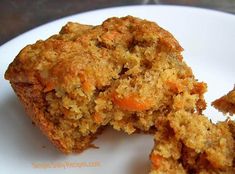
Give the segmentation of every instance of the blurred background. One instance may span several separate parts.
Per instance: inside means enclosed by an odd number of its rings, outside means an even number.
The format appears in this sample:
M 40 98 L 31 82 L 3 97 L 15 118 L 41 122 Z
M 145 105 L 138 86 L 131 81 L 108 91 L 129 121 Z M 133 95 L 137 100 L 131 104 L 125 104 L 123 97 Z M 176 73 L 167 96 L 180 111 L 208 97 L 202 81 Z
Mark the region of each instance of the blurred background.
M 0 0 L 0 46 L 6 42 L 16 36 L 28 30 L 50 21 L 66 16 L 86 11 L 110 7 L 130 5 L 158 4 L 177 5 L 193 6 L 217 10 L 235 14 L 235 0 Z

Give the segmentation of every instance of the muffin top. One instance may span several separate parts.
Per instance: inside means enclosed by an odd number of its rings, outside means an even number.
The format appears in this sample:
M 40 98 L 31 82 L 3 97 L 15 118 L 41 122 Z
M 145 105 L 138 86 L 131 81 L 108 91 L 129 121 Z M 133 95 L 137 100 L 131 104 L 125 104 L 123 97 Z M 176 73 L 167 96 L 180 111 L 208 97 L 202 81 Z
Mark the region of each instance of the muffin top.
M 146 69 L 151 70 L 150 65 L 157 61 L 155 58 L 163 52 L 169 52 L 176 53 L 176 59 L 182 60 L 180 53 L 183 49 L 171 34 L 154 23 L 129 16 L 122 18 L 111 18 L 105 21 L 102 25 L 94 26 L 83 25 L 76 23 L 69 23 L 61 30 L 59 34 L 51 37 L 45 41 L 37 41 L 35 44 L 26 46 L 17 56 L 14 61 L 9 67 L 4 77 L 12 82 L 28 83 L 31 84 L 41 83 L 45 91 L 49 91 L 55 89 L 62 88 L 69 91 L 80 86 L 88 93 L 97 89 L 101 89 L 106 86 L 111 85 L 112 81 L 119 78 L 125 72 L 129 71 L 132 75 L 136 75 Z

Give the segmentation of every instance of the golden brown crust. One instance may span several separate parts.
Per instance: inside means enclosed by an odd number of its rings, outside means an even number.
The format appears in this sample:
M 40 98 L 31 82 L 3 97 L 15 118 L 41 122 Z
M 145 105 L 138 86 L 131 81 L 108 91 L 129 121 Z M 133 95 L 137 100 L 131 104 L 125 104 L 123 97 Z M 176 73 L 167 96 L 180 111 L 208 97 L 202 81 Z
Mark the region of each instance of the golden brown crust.
M 231 115 L 235 114 L 235 87 L 234 89 L 227 93 L 227 94 L 212 102 L 212 106 L 213 106 L 217 109 L 225 114 L 229 113 Z
M 45 107 L 46 102 L 44 100 L 44 94 L 42 91 L 42 87 L 39 85 L 33 85 L 22 83 L 11 83 L 12 87 L 23 105 L 27 114 L 40 129 L 49 139 L 61 152 L 65 153 L 69 153 L 71 152 L 67 147 L 63 139 L 58 139 L 54 136 L 55 126 L 51 122 L 46 119 L 45 114 Z M 77 145 L 73 150 L 75 152 L 81 152 L 86 149 L 90 147 L 92 147 L 92 142 L 101 131 L 101 130 L 94 134 L 89 136 L 83 137 L 79 140 L 85 145 L 81 146 Z

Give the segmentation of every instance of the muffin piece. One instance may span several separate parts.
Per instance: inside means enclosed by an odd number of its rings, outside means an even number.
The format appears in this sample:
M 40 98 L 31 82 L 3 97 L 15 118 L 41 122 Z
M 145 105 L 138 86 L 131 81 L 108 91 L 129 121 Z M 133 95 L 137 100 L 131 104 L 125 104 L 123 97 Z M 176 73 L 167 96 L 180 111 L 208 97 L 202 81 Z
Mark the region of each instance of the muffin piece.
M 69 23 L 63 27 L 59 34 L 55 35 L 44 41 L 39 41 L 34 44 L 26 46 L 9 66 L 5 76 L 9 81 L 22 103 L 33 120 L 59 149 L 65 153 L 74 152 L 79 152 L 91 146 L 91 142 L 104 127 L 109 124 L 116 129 L 125 131 L 130 134 L 136 131 L 148 131 L 154 124 L 157 117 L 166 115 L 173 110 L 184 107 L 191 112 L 201 112 L 206 106 L 204 101 L 203 94 L 206 90 L 206 84 L 197 81 L 194 77 L 190 68 L 183 62 L 181 54 L 182 48 L 171 34 L 154 23 L 129 16 L 121 18 L 112 18 L 108 19 L 98 26 L 89 26 L 76 23 Z M 178 103 L 173 107 L 172 102 Z
M 186 109 L 192 112 L 196 111 L 200 113 L 206 106 L 203 96 L 206 90 L 206 84 L 198 81 L 195 79 L 191 70 L 182 59 L 182 55 L 181 54 L 182 48 L 172 35 L 158 26 L 154 23 L 145 21 L 137 20 L 130 22 L 129 31 L 124 38 L 130 38 L 128 45 L 119 46 L 119 37 L 120 33 L 115 33 L 114 41 L 110 42 L 106 35 L 103 46 L 115 48 L 112 53 L 115 55 L 117 65 L 123 65 L 118 79 L 114 80 L 107 90 L 99 96 L 112 102 L 111 110 L 108 111 L 112 116 L 110 123 L 116 130 L 123 130 L 129 134 L 134 133 L 136 130 L 147 131 L 154 126 L 155 120 L 158 116 L 166 115 L 174 109 L 179 109 L 187 105 Z M 178 103 L 173 109 L 172 103 L 177 99 Z M 112 31 L 113 26 L 109 24 L 107 27 Z M 117 28 L 119 24 L 115 24 L 115 28 Z M 122 33 L 127 33 L 122 30 Z M 113 20 L 112 18 L 109 22 Z
M 79 108 L 76 110 L 76 104 L 77 100 L 73 100 L 72 95 L 75 95 L 76 90 L 70 93 L 65 91 L 68 89 L 60 86 L 66 84 L 65 80 L 69 80 L 66 76 L 62 81 L 63 75 L 59 74 L 57 81 L 61 80 L 61 85 L 56 86 L 52 78 L 54 78 L 51 74 L 53 69 L 57 65 L 64 60 L 73 57 L 70 47 L 74 47 L 76 38 L 82 35 L 93 27 L 76 23 L 69 23 L 63 27 L 59 34 L 51 37 L 45 41 L 39 41 L 32 45 L 28 45 L 21 51 L 10 65 L 4 77 L 9 80 L 13 88 L 21 102 L 24 106 L 27 113 L 36 124 L 43 132 L 57 147 L 61 151 L 65 153 L 73 152 L 79 152 L 93 145 L 91 143 L 100 131 L 94 131 L 94 134 L 88 134 L 88 135 L 77 133 L 76 129 L 78 129 L 79 112 Z M 74 70 L 67 70 L 70 74 L 74 73 Z M 60 66 L 66 72 L 65 67 Z M 88 102 L 88 99 L 84 100 L 84 102 Z M 59 67 L 56 71 L 60 71 Z
M 213 106 L 217 109 L 225 114 L 228 113 L 231 115 L 235 114 L 235 88 L 229 92 L 225 95 L 218 99 L 212 102 L 212 106 Z
M 161 174 L 165 173 L 170 174 L 217 174 L 217 173 L 224 174 L 235 174 L 235 146 L 234 127 L 234 121 L 221 122 L 216 124 L 211 123 L 206 117 L 200 114 L 191 113 L 184 110 L 179 110 L 174 113 L 169 114 L 167 117 L 158 117 L 156 122 L 157 130 L 155 137 L 155 146 L 150 156 L 152 164 L 151 174 Z

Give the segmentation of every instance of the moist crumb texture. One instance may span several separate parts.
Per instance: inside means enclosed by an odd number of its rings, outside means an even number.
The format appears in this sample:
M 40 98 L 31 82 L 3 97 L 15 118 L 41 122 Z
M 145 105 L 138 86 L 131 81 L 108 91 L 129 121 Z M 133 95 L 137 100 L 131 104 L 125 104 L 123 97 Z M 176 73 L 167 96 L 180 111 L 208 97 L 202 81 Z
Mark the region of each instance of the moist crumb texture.
M 155 129 L 155 123 L 158 118 L 167 119 L 169 114 L 182 109 L 187 113 L 200 114 L 206 107 L 203 95 L 206 91 L 206 84 L 195 79 L 191 69 L 183 60 L 181 53 L 183 49 L 171 34 L 155 23 L 128 16 L 121 18 L 109 18 L 100 25 L 96 26 L 84 25 L 70 22 L 62 28 L 59 34 L 55 35 L 44 41 L 38 41 L 34 44 L 25 46 L 9 66 L 4 77 L 9 80 L 12 86 L 25 108 L 28 114 L 37 125 L 60 150 L 65 153 L 80 152 L 87 148 L 92 146 L 92 142 L 107 124 L 115 129 L 124 131 L 129 134 L 137 132 L 149 132 L 151 128 Z M 173 163 L 178 164 L 178 169 L 185 169 L 172 158 Z M 230 161 L 225 161 L 226 165 L 230 165 Z M 229 131 L 225 132 L 229 135 Z
M 207 117 L 201 114 L 193 112 L 188 112 L 185 108 L 183 109 L 174 110 L 165 117 L 158 117 L 156 120 L 156 130 L 154 138 L 155 145 L 150 155 L 151 165 L 151 169 L 150 174 L 226 174 L 235 174 L 235 122 L 229 119 L 223 122 L 219 122 L 216 124 L 212 123 Z M 233 92 L 233 90 L 226 95 L 217 100 L 219 105 L 215 107 L 226 113 L 235 109 L 234 105 L 231 105 Z M 234 114 L 234 112 L 230 112 L 230 114 Z M 220 102 L 224 103 L 221 106 Z M 176 105 L 174 101 L 173 106 Z
M 231 117 L 234 113 L 235 115 L 235 88 L 229 92 L 225 95 L 218 99 L 212 102 L 212 106 L 213 106 L 217 109 L 225 114 L 229 113 L 230 116 L 231 114 Z
M 157 130 L 155 137 L 155 145 L 150 156 L 152 164 L 151 174 L 223 174 L 235 174 L 235 136 L 234 132 L 235 124 L 233 121 L 220 122 L 216 124 L 211 123 L 204 115 L 192 113 L 183 110 L 179 110 L 165 117 L 158 117 L 156 122 Z

